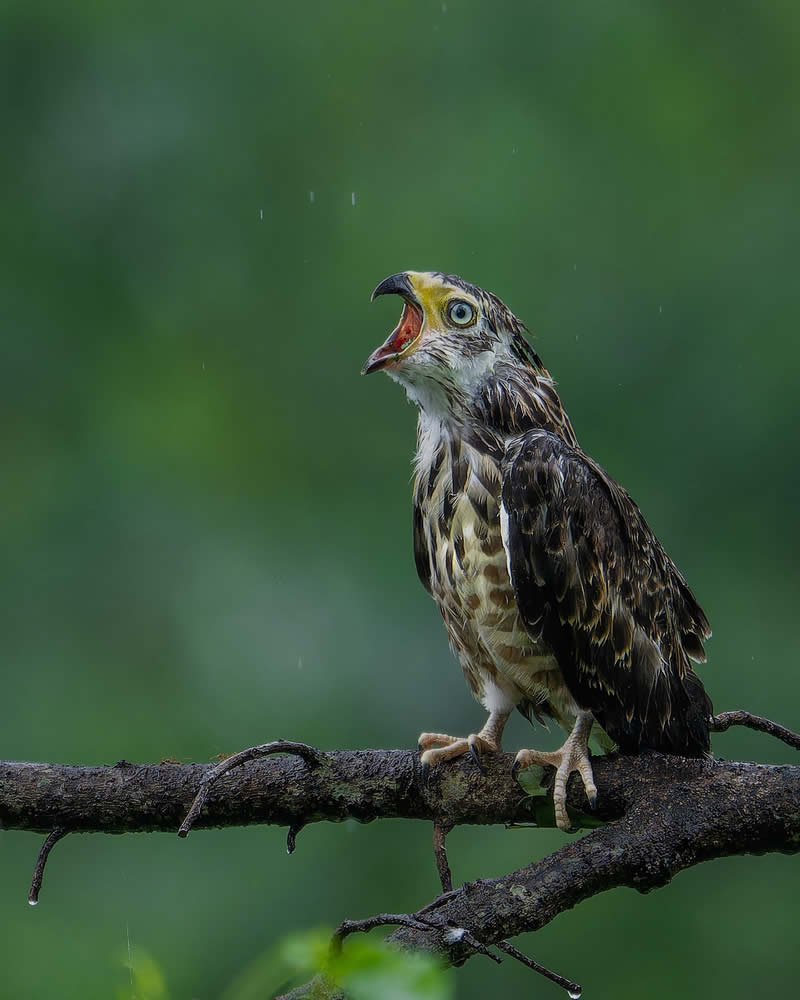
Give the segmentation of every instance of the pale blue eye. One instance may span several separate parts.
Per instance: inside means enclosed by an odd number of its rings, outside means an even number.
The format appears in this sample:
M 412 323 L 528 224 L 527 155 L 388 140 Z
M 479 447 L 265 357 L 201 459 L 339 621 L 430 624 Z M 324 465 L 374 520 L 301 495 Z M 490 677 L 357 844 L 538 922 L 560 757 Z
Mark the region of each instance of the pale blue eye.
M 455 300 L 448 307 L 447 314 L 450 320 L 457 326 L 464 327 L 473 323 L 475 319 L 475 309 L 467 302 L 463 300 Z

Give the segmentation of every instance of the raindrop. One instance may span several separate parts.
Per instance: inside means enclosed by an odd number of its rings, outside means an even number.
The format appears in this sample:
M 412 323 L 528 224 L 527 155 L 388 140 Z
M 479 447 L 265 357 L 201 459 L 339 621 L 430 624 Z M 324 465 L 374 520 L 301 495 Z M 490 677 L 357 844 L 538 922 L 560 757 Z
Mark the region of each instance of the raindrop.
M 30 907 L 34 907 L 38 905 L 38 899 L 30 899 L 28 900 Z
M 261 208 L 260 211 L 260 220 L 263 221 L 263 216 L 264 218 L 263 212 L 263 208 Z
M 351 192 L 351 202 L 352 206 L 356 206 L 356 194 L 355 192 Z
M 447 4 L 446 2 L 442 2 L 441 6 L 441 10 L 443 14 L 447 13 Z
M 315 193 L 312 189 L 309 192 L 309 200 L 312 205 L 315 201 Z
M 663 306 L 659 305 L 659 313 L 663 313 Z
M 457 928 L 452 928 L 446 932 L 444 936 L 446 943 L 450 944 L 459 942 L 463 939 L 467 932 L 464 928 L 456 927 Z
M 126 921 L 127 954 L 128 956 L 128 966 L 130 978 L 131 991 L 133 992 L 134 982 L 134 967 L 132 957 L 132 953 L 130 933 L 129 922 Z
M 568 995 L 570 998 L 570 1000 L 579 1000 L 582 996 L 582 989 L 576 990 L 568 990 Z

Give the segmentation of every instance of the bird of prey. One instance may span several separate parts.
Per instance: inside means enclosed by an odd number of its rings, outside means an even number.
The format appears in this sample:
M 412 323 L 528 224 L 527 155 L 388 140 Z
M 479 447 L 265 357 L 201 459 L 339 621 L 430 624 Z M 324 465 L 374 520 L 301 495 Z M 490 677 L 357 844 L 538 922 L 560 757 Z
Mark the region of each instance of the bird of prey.
M 419 410 L 413 501 L 413 546 L 418 575 L 438 606 L 471 691 L 489 713 L 482 730 L 463 738 L 424 732 L 419 739 L 423 769 L 470 752 L 480 766 L 480 754 L 500 751 L 503 728 L 515 707 L 530 719 L 554 718 L 569 734 L 558 752 L 519 751 L 513 772 L 533 764 L 553 765 L 555 818 L 562 830 L 571 827 L 565 804 L 568 777 L 578 770 L 591 806 L 597 794 L 587 742 L 594 725 L 602 742 L 628 754 L 650 749 L 692 757 L 708 756 L 711 703 L 689 660 L 705 662 L 703 640 L 711 635 L 708 621 L 679 570 L 666 554 L 630 495 L 581 449 L 551 377 L 525 336 L 526 328 L 498 297 L 451 274 L 409 271 L 388 276 L 372 295 L 399 294 L 404 304 L 399 324 L 365 363 L 364 374 L 383 370 L 402 385 Z

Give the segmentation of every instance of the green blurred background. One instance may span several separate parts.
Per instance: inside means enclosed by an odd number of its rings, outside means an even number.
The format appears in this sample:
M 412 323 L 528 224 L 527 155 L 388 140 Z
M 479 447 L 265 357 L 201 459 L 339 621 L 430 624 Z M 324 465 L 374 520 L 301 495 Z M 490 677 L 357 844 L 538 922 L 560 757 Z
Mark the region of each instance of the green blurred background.
M 280 736 L 332 747 L 411 747 L 421 729 L 472 732 L 483 719 L 450 655 L 436 610 L 415 578 L 410 542 L 409 480 L 415 417 L 398 386 L 357 373 L 397 319 L 397 302 L 368 297 L 383 276 L 404 268 L 449 270 L 497 292 L 531 327 L 586 449 L 631 491 L 708 611 L 715 633 L 702 674 L 719 710 L 745 707 L 798 729 L 798 429 L 798 4 L 472 1 L 263 4 L 74 4 L 3 3 L 0 19 L 3 154 L 0 158 L 2 547 L 3 757 L 83 763 L 172 758 L 199 760 Z M 40 836 L 0 833 L 2 997 L 133 998 L 127 951 L 153 958 L 172 998 L 219 998 L 288 931 L 424 904 L 437 890 L 428 825 L 389 822 L 308 827 L 290 859 L 276 827 L 171 835 L 69 838 L 56 849 L 37 910 L 25 901 Z M 792 939 L 800 913 L 797 859 L 773 856 L 702 865 L 647 898 L 622 889 L 589 901 L 520 945 L 600 998 L 793 996 L 800 967 Z M 558 847 L 558 832 L 459 828 L 449 841 L 456 880 L 502 874 Z M 457 997 L 560 995 L 522 970 L 477 959 L 453 974 Z M 734 730 L 715 739 L 715 752 L 730 759 L 793 760 L 770 739 Z M 533 735 L 520 717 L 508 730 L 507 748 L 555 743 L 558 734 Z

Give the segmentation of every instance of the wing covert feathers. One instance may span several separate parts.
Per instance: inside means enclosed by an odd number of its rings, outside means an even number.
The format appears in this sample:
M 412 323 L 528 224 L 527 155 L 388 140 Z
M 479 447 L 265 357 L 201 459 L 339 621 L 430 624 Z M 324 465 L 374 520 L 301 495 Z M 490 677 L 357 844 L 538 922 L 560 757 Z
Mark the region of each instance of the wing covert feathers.
M 571 694 L 581 706 L 592 711 L 597 720 L 623 751 L 634 752 L 645 747 L 694 757 L 709 753 L 708 717 L 713 713 L 711 703 L 689 660 L 704 661 L 703 640 L 711 635 L 708 621 L 678 569 L 667 556 L 630 496 L 584 453 L 551 432 L 536 429 L 509 441 L 503 465 L 502 503 L 507 517 L 506 541 L 512 583 L 522 619 L 531 636 L 551 644 Z

